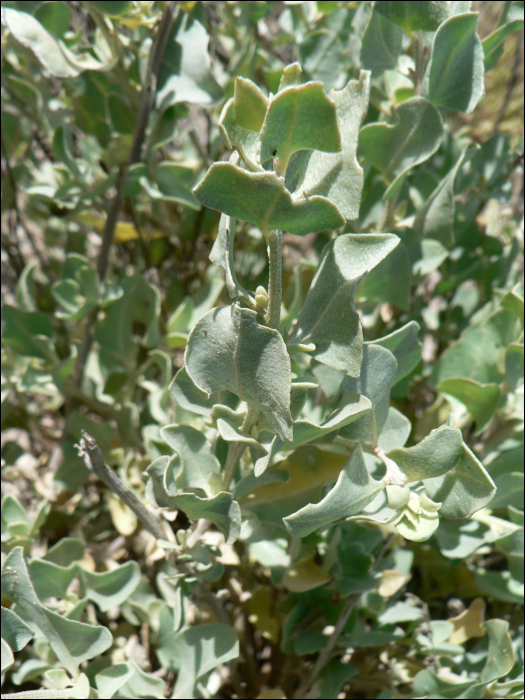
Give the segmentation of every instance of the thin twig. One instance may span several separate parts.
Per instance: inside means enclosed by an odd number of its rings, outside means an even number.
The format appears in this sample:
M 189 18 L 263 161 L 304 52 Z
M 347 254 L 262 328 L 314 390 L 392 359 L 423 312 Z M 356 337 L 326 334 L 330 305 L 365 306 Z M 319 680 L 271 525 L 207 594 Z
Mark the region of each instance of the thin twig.
M 102 244 L 98 259 L 97 268 L 101 282 L 106 276 L 111 246 L 113 241 L 114 233 L 124 198 L 122 187 L 130 166 L 139 161 L 150 112 L 154 103 L 157 81 L 166 45 L 174 18 L 177 3 L 173 0 L 167 6 L 159 26 L 150 55 L 149 63 L 135 130 L 133 143 L 127 165 L 122 169 L 116 184 L 117 192 L 110 205 L 105 223 L 102 239 Z M 73 376 L 73 381 L 77 386 L 81 385 L 83 374 L 93 337 L 93 327 L 97 317 L 96 307 L 87 318 L 83 341 L 77 359 Z
M 101 451 L 93 437 L 83 430 L 80 445 L 80 453 L 87 468 L 98 476 L 108 487 L 114 493 L 131 509 L 150 533 L 158 540 L 166 539 L 169 535 L 166 524 L 158 514 L 148 509 L 138 498 L 121 480 L 116 473 L 106 465 Z M 219 600 L 202 582 L 198 582 L 193 593 L 210 607 L 219 621 L 229 625 L 230 621 Z M 178 569 L 186 576 L 195 578 L 195 573 L 186 563 L 176 562 Z
M 339 618 L 335 628 L 326 645 L 322 650 L 315 664 L 306 680 L 299 688 L 294 697 L 297 698 L 303 698 L 315 681 L 319 674 L 324 668 L 330 660 L 332 653 L 345 626 L 349 617 L 362 594 L 354 594 L 348 598 Z M 374 572 L 383 558 L 394 536 L 392 533 L 387 538 L 384 543 L 382 548 L 371 567 L 370 571 Z
M 135 514 L 151 534 L 157 539 L 166 539 L 167 534 L 161 518 L 146 507 L 136 496 L 105 463 L 102 453 L 95 440 L 86 431 L 82 430 L 82 440 L 80 441 L 81 455 L 87 468 L 98 476 Z

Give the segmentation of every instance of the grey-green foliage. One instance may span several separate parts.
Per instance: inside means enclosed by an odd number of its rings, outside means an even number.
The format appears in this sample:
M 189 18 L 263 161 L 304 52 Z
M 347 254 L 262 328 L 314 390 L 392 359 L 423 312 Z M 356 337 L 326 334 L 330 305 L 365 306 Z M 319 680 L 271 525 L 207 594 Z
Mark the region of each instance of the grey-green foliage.
M 151 55 L 171 3 L 2 3 L 2 212 L 8 224 L 2 237 L 2 262 L 15 266 L 17 280 L 2 312 L 2 427 L 28 428 L 42 464 L 65 419 L 53 484 L 44 468 L 33 469 L 23 438 L 3 441 L 2 560 L 2 676 L 13 685 L 44 682 L 46 697 L 167 697 L 200 697 L 228 694 L 248 667 L 240 688 L 252 697 L 285 694 L 265 682 L 266 654 L 289 695 L 335 697 L 342 692 L 360 694 L 365 673 L 370 695 L 400 694 L 412 697 L 520 697 L 523 650 L 511 606 L 523 603 L 523 294 L 518 202 L 521 147 L 502 133 L 506 118 L 489 139 L 475 109 L 485 91 L 484 73 L 496 66 L 506 40 L 523 27 L 523 3 L 504 2 L 500 21 L 481 41 L 470 2 L 397 2 L 364 3 L 180 3 L 165 45 L 148 124 L 140 125 Z M 113 493 L 99 496 L 76 449 L 82 428 L 94 436 L 108 464 L 135 495 L 160 516 L 166 539 L 152 540 Z M 347 605 L 355 605 L 338 643 L 359 650 L 348 665 L 334 656 L 298 694 L 282 658 L 305 680 Z M 96 272 L 93 250 L 120 200 L 107 277 Z M 450 620 L 433 619 L 452 597 L 473 601 L 469 608 Z M 471 114 L 476 137 L 453 116 L 456 111 Z M 288 41 L 302 62 L 283 66 Z M 44 551 L 65 525 L 76 533 Z M 215 235 L 215 212 L 221 213 L 207 271 L 203 255 Z M 398 533 L 388 551 L 382 550 L 384 530 Z M 128 160 L 142 128 L 144 139 L 132 165 Z M 284 275 L 280 273 L 281 233 L 285 235 Z M 499 99 L 491 95 L 486 112 L 499 110 Z M 402 598 L 411 574 L 412 598 Z M 271 250 L 267 285 L 265 245 Z M 88 343 L 85 369 L 76 371 Z

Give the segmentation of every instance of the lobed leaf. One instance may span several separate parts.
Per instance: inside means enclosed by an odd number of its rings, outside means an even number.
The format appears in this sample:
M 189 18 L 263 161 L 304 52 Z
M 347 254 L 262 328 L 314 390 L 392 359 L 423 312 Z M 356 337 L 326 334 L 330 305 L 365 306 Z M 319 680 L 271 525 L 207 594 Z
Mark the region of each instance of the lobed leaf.
M 302 183 L 294 195 L 294 199 L 304 196 L 320 195 L 327 198 L 336 205 L 340 213 L 348 220 L 356 219 L 359 215 L 359 208 L 363 186 L 363 171 L 356 158 L 359 130 L 368 108 L 370 85 L 370 74 L 366 71 L 361 71 L 359 81 L 351 80 L 343 90 L 331 90 L 329 97 L 335 105 L 337 123 L 341 138 L 342 147 L 341 152 L 333 154 L 316 151 L 311 154 Z
M 316 150 L 333 153 L 341 150 L 341 140 L 338 128 L 334 103 L 325 94 L 322 82 L 309 82 L 302 85 L 290 86 L 281 90 L 270 102 L 260 134 L 260 162 L 263 163 L 275 156 L 279 162 L 279 169 L 284 172 L 292 154 L 300 150 Z
M 359 513 L 364 507 L 374 499 L 378 492 L 384 488 L 384 482 L 375 480 L 371 478 L 365 464 L 361 446 L 357 445 L 354 449 L 350 458 L 340 473 L 336 484 L 322 500 L 315 504 L 311 503 L 283 519 L 288 531 L 295 537 L 305 537 L 316 530 L 326 527 L 340 520 Z
M 393 250 L 400 241 L 396 236 L 389 234 L 343 234 L 325 246 L 316 272 L 294 330 L 290 339 L 290 343 L 313 343 L 317 348 L 310 354 L 318 361 L 356 377 L 360 373 L 363 349 L 362 329 L 354 305 L 354 299 L 357 288 L 365 275 Z
M 248 222 L 260 228 L 264 233 L 272 229 L 284 230 L 297 235 L 302 235 L 329 229 L 336 229 L 344 225 L 344 219 L 334 204 L 324 197 L 314 196 L 307 200 L 294 201 L 284 184 L 284 179 L 277 176 L 273 171 L 263 172 L 249 172 L 229 163 L 214 163 L 194 191 L 195 196 L 204 205 L 228 215 Z

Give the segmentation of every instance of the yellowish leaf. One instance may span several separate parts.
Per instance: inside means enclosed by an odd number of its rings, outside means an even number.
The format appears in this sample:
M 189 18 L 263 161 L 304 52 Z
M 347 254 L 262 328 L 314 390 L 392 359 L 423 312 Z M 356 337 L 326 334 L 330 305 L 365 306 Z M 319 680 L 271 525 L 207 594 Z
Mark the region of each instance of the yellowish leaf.
M 453 644 L 462 644 L 466 641 L 472 638 L 485 636 L 485 631 L 481 625 L 485 619 L 485 613 L 486 605 L 483 598 L 476 598 L 471 604 L 468 609 L 454 618 L 447 620 L 454 625 L 454 630 L 449 637 L 448 641 Z
M 270 586 L 260 586 L 253 594 L 246 604 L 249 622 L 257 629 L 261 632 L 262 636 L 273 644 L 277 644 L 279 640 L 280 625 L 279 620 L 272 615 L 272 590 Z
M 185 1 L 179 2 L 179 6 L 184 12 L 189 13 L 191 12 L 196 4 L 196 0 L 192 1 Z
M 384 570 L 382 573 L 381 580 L 378 589 L 378 593 L 383 597 L 390 597 L 396 593 L 410 580 L 411 576 L 394 570 Z
M 133 511 L 125 504 L 121 500 L 116 494 L 111 493 L 107 493 L 108 504 L 113 523 L 117 531 L 124 536 L 130 536 L 135 530 L 138 523 L 137 517 Z
M 290 592 L 304 592 L 320 586 L 330 581 L 332 577 L 330 573 L 323 571 L 319 565 L 317 565 L 313 557 L 308 557 L 295 562 L 288 567 L 285 572 L 283 578 L 283 584 Z

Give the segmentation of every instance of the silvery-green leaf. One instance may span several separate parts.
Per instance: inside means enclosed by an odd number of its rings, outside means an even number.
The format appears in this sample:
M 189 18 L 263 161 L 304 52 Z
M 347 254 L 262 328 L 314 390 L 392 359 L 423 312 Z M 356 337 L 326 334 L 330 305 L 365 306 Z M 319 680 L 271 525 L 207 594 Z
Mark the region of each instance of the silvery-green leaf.
M 272 442 L 268 454 L 258 459 L 255 464 L 254 473 L 257 477 L 261 475 L 267 467 L 274 455 L 280 450 L 294 449 L 301 444 L 305 444 L 340 429 L 357 420 L 371 409 L 371 402 L 364 396 L 360 396 L 354 392 L 348 391 L 343 394 L 336 409 L 331 413 L 323 423 L 319 425 L 311 421 L 301 419 L 294 422 L 293 435 L 293 443 L 285 445 L 277 436 Z
M 170 666 L 171 670 L 178 670 L 177 680 L 171 698 L 186 699 L 195 698 L 195 685 L 197 680 L 220 664 L 239 657 L 239 643 L 237 633 L 233 628 L 224 624 L 204 624 L 182 630 L 175 636 L 171 651 L 172 660 Z
M 413 167 L 427 160 L 440 147 L 443 131 L 443 124 L 439 112 L 429 101 L 421 97 L 415 97 L 397 106 L 396 120 L 393 124 L 381 123 L 368 124 L 361 130 L 359 140 L 359 152 L 383 174 L 386 182 L 390 184 Z
M 294 197 L 317 195 L 326 197 L 335 204 L 346 220 L 358 219 L 363 183 L 363 171 L 356 158 L 359 130 L 368 108 L 370 84 L 370 73 L 362 70 L 358 81 L 352 79 L 343 90 L 331 90 L 329 97 L 335 104 L 337 122 L 341 138 L 342 150 L 334 154 L 315 151 L 310 157 L 303 182 Z
M 302 83 L 302 69 L 299 63 L 296 62 L 285 67 L 282 74 L 279 85 L 279 92 L 287 87 L 301 85 Z
M 51 75 L 62 78 L 78 76 L 82 72 L 88 70 L 107 70 L 112 67 L 112 63 L 102 63 L 94 58 L 90 53 L 75 54 L 67 48 L 65 44 L 47 31 L 37 19 L 30 14 L 6 7 L 2 7 L 2 22 L 8 29 L 15 39 L 30 50 L 41 64 Z
M 484 94 L 484 56 L 481 41 L 476 32 L 478 13 L 467 13 L 452 16 L 439 26 L 434 39 L 428 74 L 428 97 L 435 105 L 450 110 L 457 110 L 467 113 L 471 113 Z
M 299 235 L 330 229 L 336 229 L 344 225 L 344 220 L 334 204 L 324 197 L 316 196 L 300 201 L 293 201 L 291 195 L 285 187 L 283 178 L 277 176 L 273 171 L 249 172 L 229 163 L 220 162 L 212 165 L 203 179 L 194 190 L 194 194 L 201 203 L 208 207 L 257 226 L 264 232 L 274 229 L 282 230 Z
M 235 102 L 233 97 L 225 105 L 220 116 L 218 127 L 226 147 L 231 149 L 235 148 L 247 167 L 251 171 L 258 171 L 262 170 L 261 166 L 257 163 L 257 147 L 259 139 L 259 134 L 253 131 L 249 131 L 239 126 L 236 120 Z
M 2 637 L 0 641 L 1 645 L 1 672 L 2 676 L 14 665 L 15 659 L 11 648 L 4 638 Z M 2 613 L 3 615 L 3 608 Z
M 418 323 L 414 321 L 410 321 L 406 325 L 386 336 L 370 342 L 369 344 L 379 345 L 389 350 L 394 356 L 397 362 L 397 370 L 393 380 L 393 385 L 411 373 L 414 368 L 419 364 L 421 357 L 422 344 L 417 336 L 421 328 Z
M 217 492 L 220 482 L 219 476 L 220 468 L 219 461 L 212 452 L 210 443 L 202 432 L 186 425 L 170 425 L 161 429 L 161 434 L 166 442 L 180 456 L 180 467 L 175 476 L 175 482 L 178 489 L 191 488 L 200 488 L 206 493 L 212 495 Z
M 378 491 L 384 488 L 384 483 L 371 478 L 365 465 L 361 447 L 357 445 L 354 449 L 350 458 L 340 473 L 336 484 L 322 500 L 315 504 L 310 503 L 298 511 L 284 518 L 287 529 L 293 536 L 304 537 L 318 529 L 332 524 L 344 518 L 357 514 L 369 503 L 374 499 Z
M 512 639 L 509 633 L 509 621 L 500 619 L 490 619 L 481 624 L 487 633 L 489 640 L 489 648 L 486 662 L 480 676 L 481 681 L 486 682 L 492 682 L 497 679 L 506 676 L 513 669 L 515 658 L 515 654 Z
M 245 443 L 247 447 L 252 447 L 259 450 L 264 453 L 266 453 L 266 449 L 259 441 L 252 437 L 245 435 L 231 422 L 222 418 L 217 418 L 217 427 L 222 438 L 228 442 L 241 442 Z
M 284 88 L 270 101 L 260 136 L 260 162 L 263 163 L 271 157 L 276 157 L 279 161 L 279 167 L 283 173 L 292 154 L 300 150 L 317 150 L 327 152 L 338 152 L 342 147 L 333 103 L 325 94 L 322 83 L 310 82 L 306 84 Z
M 15 611 L 2 606 L 1 615 L 1 636 L 9 645 L 12 650 L 16 652 L 21 651 L 29 642 L 34 637 L 34 633 L 30 628 Z
M 187 102 L 208 107 L 218 104 L 223 98 L 222 90 L 213 76 L 210 64 L 210 56 L 208 50 L 209 36 L 202 24 L 195 18 L 181 11 L 175 19 L 167 43 L 157 84 L 156 102 L 160 112 L 171 105 L 182 102 Z
M 213 399 L 209 398 L 206 393 L 200 390 L 189 377 L 184 365 L 177 373 L 169 386 L 169 391 L 174 400 L 177 405 L 186 410 L 204 416 L 210 415 L 214 403 Z
M 213 309 L 200 320 L 190 335 L 185 356 L 185 365 L 189 376 L 200 389 L 208 393 L 227 389 L 261 410 L 266 418 L 283 441 L 290 443 L 293 437 L 290 409 L 290 394 L 291 378 L 290 359 L 279 331 L 258 325 L 255 311 L 234 306 Z
M 347 456 L 341 453 L 325 451 L 313 446 L 305 445 L 297 448 L 285 459 L 278 462 L 263 474 L 260 486 L 238 498 L 241 509 L 252 513 L 262 522 L 271 522 L 284 529 L 283 518 L 310 504 L 320 500 L 323 486 L 328 483 L 335 483 L 341 470 L 347 461 Z M 269 483 L 268 480 L 273 471 L 278 472 L 286 471 L 288 478 L 283 484 L 281 478 L 274 483 Z
M 78 570 L 82 591 L 82 597 L 86 597 L 96 603 L 99 608 L 104 612 L 120 605 L 130 597 L 139 584 L 141 575 L 139 565 L 134 561 L 130 561 L 110 571 L 102 572 L 90 572 L 79 566 Z
M 454 245 L 454 233 L 453 229 L 455 213 L 454 184 L 458 173 L 468 152 L 464 151 L 449 172 L 439 183 L 417 214 L 413 226 L 414 231 L 423 238 L 437 239 L 447 246 Z M 468 155 L 472 158 L 473 152 L 469 151 Z
M 77 679 L 80 663 L 103 653 L 112 645 L 113 638 L 109 630 L 104 627 L 79 622 L 65 618 L 51 611 L 38 600 L 30 578 L 22 547 L 14 547 L 6 558 L 2 570 L 2 583 L 4 595 L 17 604 L 24 613 L 41 631 L 47 639 L 51 648 L 65 668 Z
M 496 491 L 496 487 L 493 481 L 473 452 L 463 443 L 460 457 L 450 470 L 441 476 L 422 479 L 427 491 L 432 500 L 443 503 L 440 513 L 442 517 L 454 519 L 467 518 L 477 511 L 489 504 Z
M 364 276 L 393 250 L 399 242 L 398 237 L 390 234 L 346 234 L 340 236 L 325 246 L 320 262 L 291 338 L 290 343 L 315 343 L 316 349 L 311 354 L 316 359 L 336 369 L 344 371 L 353 376 L 359 376 L 362 360 L 363 344 L 361 324 L 353 303 L 357 288 Z
M 225 280 L 228 293 L 231 299 L 241 298 L 248 306 L 253 306 L 255 301 L 248 291 L 242 287 L 239 283 L 236 276 L 234 264 L 234 247 L 236 220 L 221 213 L 217 237 L 209 256 L 211 262 L 221 267 L 225 270 Z
M 462 448 L 463 444 L 461 431 L 446 425 L 434 431 L 415 446 L 408 448 L 396 448 L 388 452 L 387 456 L 395 462 L 407 477 L 408 482 L 413 482 L 432 477 L 439 477 L 453 468 L 461 458 L 463 453 Z
M 257 85 L 250 80 L 238 76 L 235 81 L 234 94 L 235 117 L 237 125 L 243 129 L 258 133 L 262 128 L 265 117 L 268 104 L 268 100 Z
M 440 383 L 438 387 L 440 392 L 452 396 L 465 405 L 468 411 L 476 422 L 476 434 L 482 432 L 492 418 L 500 400 L 500 392 L 499 387 L 495 384 L 481 384 L 473 380 L 461 377 L 449 378 Z
M 174 495 L 171 499 L 172 504 L 178 509 L 183 510 L 190 519 L 195 520 L 202 518 L 209 520 L 218 526 L 223 533 L 227 544 L 231 544 L 236 541 L 240 534 L 241 522 L 241 514 L 239 505 L 229 492 L 219 492 L 212 498 L 202 498 L 192 493 L 185 493 Z
M 341 391 L 353 391 L 367 397 L 372 402 L 372 411 L 356 422 L 342 429 L 338 435 L 348 440 L 362 441 L 372 446 L 376 446 L 389 412 L 390 393 L 392 382 L 397 370 L 397 362 L 390 351 L 378 345 L 364 345 L 363 350 L 363 361 L 359 378 L 347 376 L 341 386 Z
M 483 38 L 482 45 L 484 56 L 484 67 L 485 71 L 491 70 L 496 64 L 503 51 L 503 45 L 507 37 L 512 33 L 523 29 L 524 23 L 524 19 L 513 19 L 513 20 L 501 26 L 489 35 Z
M 383 426 L 378 439 L 378 446 L 385 452 L 398 447 L 404 447 L 412 430 L 412 425 L 409 419 L 393 407 L 389 407 L 387 418 Z
M 372 71 L 374 77 L 379 76 L 386 70 L 395 69 L 402 51 L 403 35 L 402 29 L 381 14 L 374 10 L 371 15 L 362 40 L 360 55 L 362 67 Z
M 171 505 L 170 496 L 166 487 L 166 472 L 170 463 L 170 459 L 167 455 L 163 455 L 152 462 L 146 470 L 149 478 L 146 484 L 145 499 L 153 505 L 162 508 L 169 508 Z

